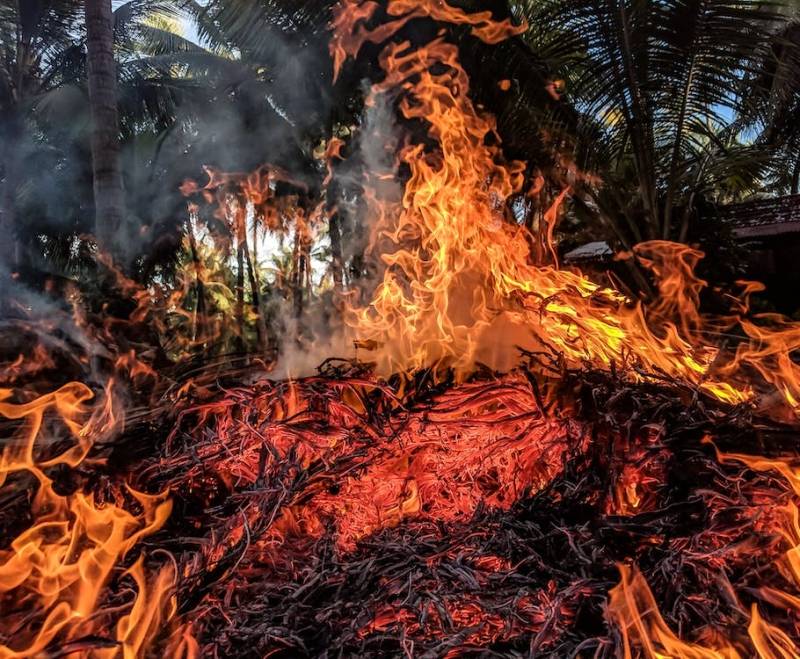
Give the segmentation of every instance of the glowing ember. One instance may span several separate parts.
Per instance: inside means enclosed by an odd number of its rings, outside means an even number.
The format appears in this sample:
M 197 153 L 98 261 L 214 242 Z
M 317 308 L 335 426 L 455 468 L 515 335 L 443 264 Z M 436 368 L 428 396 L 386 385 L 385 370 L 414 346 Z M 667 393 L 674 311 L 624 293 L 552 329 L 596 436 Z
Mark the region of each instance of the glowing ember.
M 367 393 L 377 387 L 369 382 L 312 380 L 304 382 L 302 391 L 281 385 L 233 392 L 225 401 L 199 409 L 203 424 L 212 422 L 220 434 L 218 440 L 196 447 L 196 458 L 214 466 L 213 473 L 199 465 L 186 464 L 191 489 L 210 475 L 227 487 L 255 486 L 269 471 L 295 461 L 301 470 L 345 460 L 350 464 L 350 474 L 334 486 L 305 497 L 303 506 L 293 506 L 280 518 L 265 544 L 277 543 L 275 561 L 282 552 L 282 534 L 320 535 L 325 528 L 334 529 L 337 546 L 343 551 L 353 550 L 358 541 L 384 528 L 392 528 L 407 519 L 452 522 L 469 520 L 481 504 L 506 511 L 522 497 L 545 487 L 561 469 L 569 451 L 577 450 L 588 441 L 580 424 L 543 417 L 529 383 L 519 376 L 494 384 L 465 385 L 437 396 L 421 411 L 392 409 L 388 427 L 373 431 L 364 420 Z M 316 395 L 304 392 L 325 386 L 334 397 L 326 402 L 324 413 L 310 406 Z M 226 447 L 237 444 L 242 450 L 231 454 Z

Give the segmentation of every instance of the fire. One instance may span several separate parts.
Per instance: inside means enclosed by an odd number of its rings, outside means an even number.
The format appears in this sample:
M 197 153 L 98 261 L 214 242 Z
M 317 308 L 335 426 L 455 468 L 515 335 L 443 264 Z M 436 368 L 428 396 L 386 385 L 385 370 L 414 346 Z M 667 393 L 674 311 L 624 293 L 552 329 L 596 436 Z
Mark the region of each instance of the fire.
M 627 659 L 638 655 L 635 650 L 640 649 L 645 657 L 656 659 L 665 659 L 671 657 L 693 659 L 739 659 L 744 656 L 733 646 L 718 638 L 719 644 L 711 647 L 701 643 L 687 643 L 676 636 L 661 617 L 654 597 L 642 575 L 626 566 L 620 566 L 623 581 L 609 593 L 608 616 L 618 626 L 622 639 L 623 656 Z M 759 659 L 794 659 L 800 655 L 800 649 L 792 638 L 785 632 L 764 620 L 757 606 L 753 603 L 747 632 Z
M 333 31 L 330 48 L 334 64 L 334 78 L 338 78 L 343 64 L 348 57 L 355 57 L 366 42 L 380 43 L 384 41 L 414 18 L 429 17 L 439 21 L 469 25 L 473 35 L 489 43 L 497 43 L 517 34 L 521 34 L 528 28 L 524 25 L 515 26 L 508 20 L 500 22 L 494 20 L 490 11 L 481 12 L 470 14 L 441 0 L 390 0 L 386 8 L 387 15 L 395 19 L 382 24 L 378 28 L 371 30 L 363 25 L 374 17 L 380 8 L 379 4 L 371 0 L 344 0 L 337 5 L 332 25 Z
M 679 639 L 663 620 L 651 591 L 641 574 L 637 571 L 621 564 L 621 583 L 609 592 L 608 617 L 618 625 L 621 636 L 623 656 L 627 659 L 637 656 L 635 649 L 641 649 L 643 656 L 653 659 L 679 658 L 684 659 L 739 659 L 741 655 L 731 646 L 724 645 L 720 647 L 709 648 L 699 644 L 690 644 Z
M 446 395 L 436 398 L 425 420 L 406 415 L 403 429 L 391 429 L 398 446 L 371 434 L 354 471 L 332 489 L 320 487 L 283 507 L 257 544 L 259 559 L 290 571 L 298 552 L 331 532 L 339 553 L 353 552 L 364 539 L 408 522 L 465 520 L 484 502 L 504 511 L 525 491 L 538 491 L 560 471 L 556 463 L 586 440 L 581 433 L 535 414 L 538 427 L 518 426 L 513 412 L 533 403 L 494 390 L 496 410 L 478 394 L 471 408 L 468 380 L 482 364 L 505 373 L 520 365 L 520 352 L 552 355 L 561 368 L 587 368 L 622 374 L 630 382 L 677 382 L 729 405 L 768 403 L 777 396 L 795 415 L 800 411 L 800 367 L 792 357 L 800 345 L 800 325 L 772 315 L 749 317 L 748 297 L 757 287 L 747 282 L 728 316 L 708 317 L 700 311 L 700 296 L 707 284 L 694 274 L 703 253 L 691 247 L 662 241 L 639 244 L 627 256 L 652 275 L 656 290 L 652 300 L 635 300 L 559 265 L 553 236 L 571 190 L 566 186 L 543 214 L 545 243 L 532 252 L 530 236 L 511 211 L 514 198 L 537 196 L 544 184 L 540 176 L 528 182 L 525 163 L 505 159 L 494 118 L 473 103 L 468 77 L 444 31 L 426 45 L 391 40 L 416 17 L 465 25 L 473 36 L 491 44 L 517 35 L 526 28 L 492 20 L 490 12 L 469 14 L 440 0 L 389 0 L 384 9 L 370 0 L 343 0 L 335 10 L 330 47 L 336 79 L 367 43 L 385 44 L 378 59 L 385 77 L 370 89 L 367 107 L 389 98 L 405 120 L 427 127 L 425 143 L 407 138 L 397 157 L 397 168 L 408 172 L 400 201 L 382 197 L 381 182 L 395 174 L 372 172 L 364 186 L 371 230 L 370 250 L 383 266 L 380 280 L 366 303 L 348 295 L 345 316 L 354 341 L 381 377 L 429 371 L 436 382 L 456 378 L 451 414 Z M 316 464 L 331 465 L 356 451 L 349 433 L 365 428 L 363 393 L 375 383 L 327 384 L 341 396 L 324 410 L 340 429 L 304 433 L 304 423 L 321 421 L 297 385 L 289 382 L 260 393 L 244 392 L 193 411 L 218 430 L 218 441 L 205 443 L 197 450 L 204 460 L 215 463 L 214 474 L 189 472 L 191 495 L 209 489 L 218 494 L 244 482 L 255 487 L 279 461 L 303 472 Z M 739 658 L 752 646 L 762 657 L 795 656 L 790 637 L 766 619 L 756 604 L 750 609 L 748 638 L 721 638 L 708 629 L 693 635 L 694 643 L 682 640 L 665 621 L 641 572 L 622 566 L 622 582 L 609 594 L 608 619 L 620 629 L 625 656 Z M 247 177 L 210 171 L 206 187 L 187 186 L 186 195 L 201 193 L 232 226 L 241 222 L 242 207 L 223 198 L 232 183 L 251 204 L 264 204 L 276 224 L 296 223 L 300 248 L 310 243 L 304 210 L 271 207 L 269 167 Z M 618 481 L 606 504 L 606 513 L 631 517 L 654 510 L 665 465 L 629 445 L 616 470 Z M 779 567 L 797 583 L 799 534 L 795 503 L 777 513 L 787 554 Z M 470 601 L 446 607 L 451 618 L 482 620 L 481 641 L 502 636 L 491 617 Z M 264 512 L 246 506 L 243 519 L 229 524 L 228 551 L 247 541 Z M 398 623 L 421 629 L 415 616 L 400 607 L 377 611 L 363 634 Z M 719 460 L 740 459 L 758 471 L 777 470 L 796 487 L 797 474 L 785 461 L 722 455 Z M 342 158 L 343 140 L 333 137 L 324 149 L 328 167 L 325 185 L 333 179 L 332 159 Z M 763 588 L 763 599 L 793 606 L 800 598 L 782 590 Z M 722 349 L 710 338 L 724 331 L 742 336 L 734 349 Z M 483 460 L 474 458 L 479 433 L 486 433 Z M 553 81 L 546 90 L 556 99 L 562 94 L 563 82 Z M 207 557 L 212 566 L 225 559 L 220 548 Z M 253 427 L 267 429 L 261 443 L 253 441 Z M 502 434 L 525 439 L 521 444 L 506 445 Z M 503 430 L 498 436 L 486 429 L 497 422 Z M 228 444 L 242 447 L 239 454 L 226 454 Z M 510 91 L 512 81 L 500 81 L 500 90 Z M 393 394 L 402 408 L 402 385 Z M 516 388 L 513 374 L 505 384 Z
M 368 372 L 360 365 L 334 375 L 227 388 L 218 397 L 201 381 L 178 382 L 168 403 L 186 403 L 160 456 L 132 480 L 90 482 L 83 470 L 105 467 L 101 447 L 125 426 L 119 378 L 156 390 L 161 374 L 142 352 L 121 340 L 111 359 L 116 373 L 101 393 L 77 381 L 38 396 L 30 389 L 0 389 L 0 415 L 12 430 L 0 456 L 0 484 L 15 494 L 34 490 L 29 523 L 0 553 L 1 658 L 46 655 L 58 644 L 65 653 L 132 659 L 159 648 L 172 657 L 200 654 L 191 623 L 178 621 L 177 584 L 192 582 L 200 565 L 214 576 L 243 571 L 221 591 L 196 585 L 193 594 L 209 608 L 228 605 L 252 574 L 274 582 L 303 574 L 321 555 L 315 547 L 331 541 L 322 560 L 356 556 L 374 538 L 414 526 L 436 539 L 443 529 L 465 528 L 487 508 L 499 517 L 543 491 L 600 441 L 548 383 L 566 371 L 601 371 L 629 385 L 667 381 L 748 412 L 779 400 L 789 413 L 800 414 L 800 325 L 774 315 L 748 316 L 753 284 L 746 284 L 726 317 L 708 317 L 699 310 L 705 283 L 694 274 L 702 252 L 660 240 L 636 246 L 628 257 L 652 275 L 656 290 L 652 300 L 635 300 L 559 265 L 554 233 L 572 190 L 565 185 L 545 210 L 538 248 L 513 212 L 514 200 L 541 194 L 543 177 L 526 177 L 526 163 L 505 159 L 495 119 L 472 101 L 469 79 L 445 30 L 425 45 L 392 39 L 415 18 L 461 25 L 489 45 L 519 35 L 526 26 L 493 19 L 491 12 L 468 13 L 441 0 L 389 0 L 384 8 L 370 0 L 342 0 L 334 14 L 330 49 L 336 79 L 367 43 L 384 44 L 378 61 L 385 77 L 371 88 L 367 106 L 390 99 L 404 119 L 427 128 L 425 142 L 407 137 L 395 164 L 407 174 L 401 200 L 384 196 L 375 171 L 365 183 L 372 255 L 382 263 L 378 282 L 365 302 L 337 280 L 333 286 L 354 344 L 375 366 Z M 191 203 L 183 263 L 174 289 L 143 287 L 117 272 L 117 287 L 137 304 L 127 323 L 152 326 L 166 355 L 179 362 L 215 343 L 241 348 L 246 318 L 255 331 L 263 366 L 270 343 L 260 302 L 257 260 L 248 241 L 248 217 L 257 217 L 254 230 L 294 231 L 295 269 L 280 276 L 307 279 L 314 233 L 334 211 L 323 201 L 300 204 L 301 193 L 275 198 L 275 182 L 303 186 L 285 172 L 266 166 L 250 174 L 227 174 L 208 168 L 209 184 L 184 183 L 183 193 L 209 204 L 228 233 L 198 241 L 199 207 Z M 674 630 L 633 558 L 619 566 L 621 582 L 608 593 L 606 620 L 617 633 L 623 657 L 734 659 L 753 651 L 763 658 L 800 656 L 794 637 L 775 621 L 772 608 L 800 616 L 800 472 L 790 456 L 771 458 L 717 451 L 718 467 L 736 463 L 780 481 L 781 506 L 760 491 L 742 514 L 767 540 L 775 583 L 727 593 L 743 629 L 727 638 L 711 628 Z M 582 614 L 574 600 L 565 601 L 554 580 L 534 586 L 537 566 L 524 576 L 525 589 L 508 593 L 515 619 L 507 621 L 480 597 L 514 569 L 509 558 L 451 546 L 419 559 L 432 569 L 446 556 L 471 590 L 413 609 L 404 590 L 423 570 L 383 576 L 379 584 L 391 597 L 358 621 L 352 635 L 360 640 L 399 626 L 412 637 L 432 640 L 457 627 L 464 645 L 502 643 L 530 634 L 529 654 L 546 650 L 551 627 L 568 628 Z M 581 507 L 635 524 L 657 514 L 670 457 L 663 428 L 654 423 L 643 432 L 622 433 L 603 463 L 614 477 L 608 489 L 579 502 Z M 215 518 L 191 560 L 162 563 L 139 546 L 171 523 L 172 493 L 197 517 L 180 521 L 202 528 L 201 515 Z M 753 538 L 725 548 L 724 540 L 703 538 L 697 551 L 725 577 L 726 559 L 743 561 L 760 548 Z M 4 382 L 15 383 L 56 365 L 38 345 L 31 358 L 16 358 L 0 370 Z M 326 186 L 334 180 L 333 159 L 342 159 L 345 142 L 336 136 L 325 144 Z M 597 584 L 577 577 L 568 594 L 588 598 Z M 734 331 L 741 339 L 733 349 L 721 349 L 710 336 Z M 223 265 L 236 253 L 236 285 L 223 282 Z M 107 319 L 98 333 L 112 343 L 115 320 Z M 128 485 L 160 483 L 160 494 L 147 494 Z M 557 100 L 563 81 L 551 81 L 546 90 Z M 669 543 L 660 531 L 641 544 Z M 533 522 L 523 528 L 556 542 Z M 119 583 L 130 584 L 130 595 L 112 591 Z M 245 309 L 245 275 L 251 292 L 250 309 Z M 509 93 L 513 82 L 503 79 L 498 88 Z M 493 376 L 472 377 L 486 365 Z
M 0 417 L 17 422 L 17 432 L 6 441 L 0 462 L 0 481 L 8 488 L 27 473 L 39 482 L 32 506 L 33 523 L 0 552 L 0 595 L 4 604 L 3 639 L 0 657 L 28 657 L 42 654 L 56 638 L 66 644 L 103 631 L 104 615 L 100 607 L 104 588 L 114 569 L 139 541 L 162 527 L 172 509 L 166 493 L 149 495 L 131 490 L 119 494 L 120 502 L 126 498 L 142 512 L 132 513 L 117 502 L 100 503 L 92 493 L 60 494 L 48 471 L 57 466 L 79 467 L 94 444 L 113 433 L 120 420 L 112 380 L 99 404 L 90 407 L 94 392 L 77 381 L 28 402 L 12 403 L 13 391 L 0 389 Z M 130 571 L 139 590 L 130 613 L 118 620 L 116 640 L 125 657 L 136 657 L 171 614 L 171 591 L 174 575 L 168 566 L 148 585 L 141 557 Z M 30 621 L 25 632 L 10 632 L 20 624 L 20 614 Z M 116 656 L 116 650 L 101 650 L 97 656 Z
M 778 628 L 768 623 L 762 618 L 756 605 L 753 605 L 748 633 L 759 656 L 765 659 L 793 659 L 800 656 L 800 650 L 794 641 L 784 632 Z
M 408 142 L 397 158 L 410 172 L 401 202 L 382 201 L 376 193 L 370 194 L 374 224 L 371 246 L 384 265 L 383 277 L 368 305 L 351 305 L 348 320 L 359 346 L 367 350 L 381 375 L 430 369 L 439 377 L 452 370 L 462 379 L 482 363 L 500 371 L 514 367 L 516 343 L 531 351 L 555 352 L 569 366 L 621 370 L 634 380 L 664 377 L 695 386 L 723 402 L 737 404 L 752 400 L 765 386 L 754 386 L 746 373 L 756 370 L 796 414 L 800 412 L 800 367 L 792 357 L 800 345 L 800 325 L 774 316 L 746 319 L 749 285 L 729 318 L 706 318 L 699 311 L 699 296 L 705 284 L 693 274 L 702 253 L 688 247 L 659 241 L 638 245 L 633 255 L 655 278 L 659 292 L 654 303 L 634 302 L 612 289 L 597 286 L 578 273 L 559 269 L 551 237 L 568 190 L 563 190 L 545 216 L 551 263 L 533 263 L 525 231 L 507 214 L 511 197 L 524 193 L 524 163 L 505 161 L 493 118 L 477 109 L 469 96 L 469 80 L 458 60 L 458 49 L 441 36 L 422 47 L 406 41 L 385 45 L 379 61 L 386 77 L 372 88 L 370 103 L 380 94 L 399 93 L 398 109 L 404 118 L 427 125 L 429 144 Z M 622 566 L 622 582 L 610 594 L 608 616 L 620 627 L 626 657 L 634 655 L 634 646 L 653 658 L 673 656 L 722 659 L 742 656 L 726 639 L 714 639 L 708 646 L 681 641 L 661 618 L 649 588 L 640 573 Z M 473 26 L 473 35 L 490 42 L 515 35 L 517 27 L 496 23 L 490 31 L 475 28 L 477 17 L 468 18 L 443 2 L 388 2 L 387 13 L 391 19 L 369 30 L 365 25 L 376 16 L 376 3 L 351 1 L 342 4 L 335 18 L 331 49 L 337 77 L 346 58 L 355 57 L 366 42 L 382 43 L 398 32 L 412 17 L 423 15 Z M 750 618 L 749 636 L 760 657 L 798 657 L 795 645 L 786 634 L 765 621 L 754 604 Z M 631 514 L 641 505 L 639 472 L 625 474 L 617 495 L 617 506 Z M 725 354 L 706 338 L 707 334 L 737 328 L 744 337 L 733 354 Z M 783 535 L 790 539 L 789 565 L 796 570 L 796 514 Z M 748 462 L 756 468 L 774 468 L 773 464 Z M 416 501 L 417 490 L 411 489 L 408 500 Z
M 372 89 L 373 96 L 401 90 L 399 108 L 404 118 L 425 122 L 435 147 L 410 143 L 398 155 L 411 172 L 400 205 L 375 200 L 372 248 L 385 264 L 384 276 L 368 306 L 352 306 L 349 321 L 359 344 L 372 349 L 379 373 L 453 369 L 463 377 L 482 362 L 505 371 L 516 363 L 516 344 L 532 349 L 551 349 L 572 365 L 625 369 L 635 378 L 666 376 L 696 385 L 724 402 L 741 403 L 753 397 L 749 383 L 736 381 L 742 369 L 754 368 L 779 391 L 790 408 L 798 409 L 800 368 L 789 355 L 800 346 L 800 327 L 768 317 L 762 319 L 776 328 L 736 318 L 705 322 L 698 309 L 698 294 L 705 284 L 693 275 L 700 252 L 687 247 L 660 241 L 637 246 L 636 255 L 658 280 L 660 294 L 653 306 L 631 301 L 617 291 L 595 285 L 583 276 L 551 265 L 533 265 L 525 230 L 507 216 L 509 198 L 524 191 L 524 163 L 504 161 L 494 119 L 476 108 L 469 96 L 469 79 L 459 63 L 457 48 L 441 37 L 424 46 L 390 43 L 379 58 L 386 78 Z M 355 56 L 366 41 L 385 41 L 414 16 L 424 15 L 474 26 L 477 16 L 469 19 L 443 2 L 391 2 L 386 13 L 397 18 L 370 31 L 363 26 L 377 11 L 374 3 L 345 2 L 335 20 L 331 50 L 336 62 Z M 704 330 L 738 324 L 751 341 L 740 344 L 734 356 L 726 356 L 702 338 Z M 496 23 L 491 31 L 473 28 L 474 35 L 487 41 L 516 34 L 518 28 Z M 568 190 L 563 191 L 546 215 L 551 253 L 553 228 Z

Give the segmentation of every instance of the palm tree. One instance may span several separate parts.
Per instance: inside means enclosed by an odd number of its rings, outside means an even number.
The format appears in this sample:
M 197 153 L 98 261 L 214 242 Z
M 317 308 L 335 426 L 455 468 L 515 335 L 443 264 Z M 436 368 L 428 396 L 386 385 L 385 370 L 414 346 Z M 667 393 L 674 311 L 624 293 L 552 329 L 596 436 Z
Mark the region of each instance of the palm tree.
M 526 37 L 533 48 L 549 61 L 558 79 L 566 81 L 566 98 L 580 114 L 580 138 L 574 154 L 580 168 L 595 175 L 578 186 L 578 210 L 601 222 L 626 246 L 653 238 L 686 240 L 699 198 L 704 195 L 741 194 L 758 188 L 769 156 L 760 146 L 741 141 L 742 122 L 738 118 L 745 109 L 750 73 L 762 58 L 780 16 L 766 2 L 718 0 L 526 0 L 515 3 L 518 11 L 528 19 L 531 27 Z
M 0 47 L 5 55 L 0 60 L 0 232 L 0 263 L 24 263 L 28 267 L 54 269 L 61 274 L 83 262 L 75 250 L 76 236 L 93 233 L 92 163 L 90 145 L 90 111 L 87 95 L 85 8 L 83 0 L 0 0 Z M 173 12 L 175 3 L 165 0 L 127 0 L 113 11 L 115 50 L 121 94 L 121 135 L 127 142 L 144 132 L 163 129 L 174 121 L 175 98 L 179 85 L 172 75 L 163 50 L 155 51 L 149 47 L 164 31 L 146 23 L 149 16 Z M 188 49 L 186 42 L 174 34 L 165 43 L 175 52 Z
M 0 40 L 5 55 L 0 62 L 0 183 L 2 188 L 0 196 L 0 231 L 3 237 L 0 253 L 0 262 L 13 263 L 20 257 L 17 241 L 17 198 L 20 182 L 21 157 L 26 136 L 26 113 L 33 99 L 53 89 L 72 76 L 78 54 L 74 36 L 78 29 L 81 6 L 80 0 L 32 0 L 24 2 L 1 0 L 0 5 Z
M 754 75 L 754 83 L 749 90 L 747 119 L 749 128 L 758 133 L 757 141 L 774 150 L 772 174 L 769 180 L 769 189 L 780 194 L 800 194 L 800 12 L 795 6 L 794 11 L 788 11 L 788 19 L 779 25 L 771 41 L 770 46 Z
M 114 53 L 114 27 L 111 0 L 85 0 L 85 16 L 87 39 L 88 86 L 92 120 L 92 140 L 93 182 L 95 206 L 95 235 L 101 248 L 117 254 L 120 242 L 118 233 L 123 229 L 124 200 L 120 162 L 119 120 L 117 105 L 117 77 Z
M 298 215 L 308 216 L 322 200 L 326 170 L 319 158 L 319 146 L 331 138 L 339 122 L 353 122 L 356 112 L 347 104 L 332 86 L 332 71 L 327 51 L 329 35 L 327 27 L 333 2 L 290 2 L 247 0 L 212 0 L 202 4 L 189 0 L 184 6 L 194 19 L 205 50 L 172 57 L 173 62 L 182 63 L 184 76 L 200 86 L 208 99 L 202 103 L 196 98 L 179 108 L 180 117 L 173 136 L 183 144 L 176 152 L 190 152 L 197 170 L 203 163 L 228 172 L 250 172 L 266 164 L 290 171 L 294 184 L 280 184 L 274 193 L 275 208 L 298 199 Z M 258 339 L 263 349 L 268 337 L 261 308 L 260 278 L 249 252 L 258 246 L 255 238 L 251 249 L 241 221 L 228 226 L 231 255 L 238 263 L 236 316 L 242 326 L 244 317 L 245 276 L 247 271 L 251 302 L 256 313 Z M 296 315 L 301 315 L 305 304 L 307 257 L 304 248 L 294 251 L 293 301 Z M 260 208 L 256 206 L 253 219 L 265 226 L 269 222 Z M 343 270 L 343 258 L 334 259 L 339 268 Z M 281 232 L 289 229 L 283 225 L 272 227 Z M 226 230 L 216 222 L 215 231 Z

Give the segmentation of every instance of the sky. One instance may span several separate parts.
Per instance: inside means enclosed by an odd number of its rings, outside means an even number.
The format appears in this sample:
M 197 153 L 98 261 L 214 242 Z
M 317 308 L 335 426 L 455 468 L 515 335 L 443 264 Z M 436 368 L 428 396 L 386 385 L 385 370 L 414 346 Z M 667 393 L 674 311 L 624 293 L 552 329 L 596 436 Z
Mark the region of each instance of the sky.
M 191 41 L 195 43 L 199 43 L 199 39 L 195 23 L 190 17 L 184 16 L 181 20 L 181 26 L 182 32 L 184 37 Z
M 199 39 L 194 21 L 187 15 L 183 14 L 179 19 L 181 27 L 181 32 L 182 36 L 195 43 L 199 43 Z M 121 5 L 130 0 L 112 0 L 112 9 L 116 10 Z

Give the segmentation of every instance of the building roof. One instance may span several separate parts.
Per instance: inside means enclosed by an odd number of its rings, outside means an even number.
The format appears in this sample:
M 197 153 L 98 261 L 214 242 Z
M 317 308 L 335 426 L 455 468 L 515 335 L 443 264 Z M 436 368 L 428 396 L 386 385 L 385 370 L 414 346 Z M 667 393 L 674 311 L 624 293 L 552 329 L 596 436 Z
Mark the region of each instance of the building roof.
M 800 194 L 775 198 L 761 199 L 719 207 L 719 214 L 723 221 L 727 222 L 731 225 L 734 235 L 738 238 L 762 238 L 794 233 L 800 233 Z

